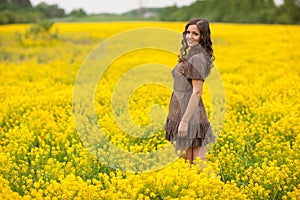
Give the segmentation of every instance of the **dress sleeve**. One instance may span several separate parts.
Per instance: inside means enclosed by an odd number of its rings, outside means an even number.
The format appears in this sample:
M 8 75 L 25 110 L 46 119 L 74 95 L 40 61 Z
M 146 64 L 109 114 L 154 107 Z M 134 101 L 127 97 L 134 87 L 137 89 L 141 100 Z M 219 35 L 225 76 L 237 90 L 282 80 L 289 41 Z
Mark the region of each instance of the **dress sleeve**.
M 195 55 L 188 59 L 187 67 L 185 73 L 186 78 L 191 79 L 202 80 L 204 81 L 208 73 L 207 72 L 209 67 L 208 65 L 207 67 L 208 63 L 205 58 L 204 55 L 200 54 L 196 55 Z

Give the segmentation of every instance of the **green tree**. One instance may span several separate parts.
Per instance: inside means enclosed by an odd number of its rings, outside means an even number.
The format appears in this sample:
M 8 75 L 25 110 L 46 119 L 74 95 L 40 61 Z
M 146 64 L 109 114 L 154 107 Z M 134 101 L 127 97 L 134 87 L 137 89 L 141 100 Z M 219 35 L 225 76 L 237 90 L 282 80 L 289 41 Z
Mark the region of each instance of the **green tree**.
M 75 9 L 72 11 L 71 12 L 69 15 L 69 16 L 78 17 L 82 17 L 87 15 L 85 11 L 81 8 L 79 9 Z
M 9 0 L 11 1 L 7 1 L 13 4 L 17 5 L 23 8 L 32 8 L 32 4 L 31 4 L 30 0 Z
M 282 23 L 295 23 L 299 24 L 300 22 L 300 1 L 298 0 L 284 0 L 284 4 L 280 7 L 278 12 L 279 14 L 278 21 Z
M 178 9 L 176 5 L 175 5 L 168 7 L 164 8 L 160 16 L 160 19 L 163 21 L 176 21 L 176 18 L 178 19 L 178 17 L 176 17 L 176 12 L 178 11 Z
M 43 3 L 38 4 L 36 7 L 37 10 L 41 12 L 46 16 L 44 17 L 51 18 L 60 18 L 65 16 L 65 11 L 63 9 L 59 8 L 57 4 L 49 5 L 45 4 L 47 3 L 41 2 Z

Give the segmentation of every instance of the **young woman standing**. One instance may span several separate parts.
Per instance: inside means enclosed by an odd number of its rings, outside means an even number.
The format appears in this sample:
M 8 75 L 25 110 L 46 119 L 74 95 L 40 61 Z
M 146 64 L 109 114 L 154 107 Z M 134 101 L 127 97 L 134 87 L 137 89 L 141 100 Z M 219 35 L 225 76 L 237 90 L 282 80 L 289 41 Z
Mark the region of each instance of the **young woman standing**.
M 205 79 L 208 76 L 213 65 L 214 58 L 211 38 L 209 24 L 207 20 L 200 18 L 198 19 L 193 19 L 186 24 L 181 43 L 182 45 L 179 56 L 179 62 L 172 71 L 173 78 L 174 80 L 173 91 L 170 102 L 168 115 L 165 126 L 166 134 L 166 139 L 172 142 L 176 141 L 176 148 L 185 151 L 185 159 L 191 163 L 198 157 L 205 161 L 206 161 L 206 145 L 216 140 L 212 130 L 202 99 L 202 92 Z

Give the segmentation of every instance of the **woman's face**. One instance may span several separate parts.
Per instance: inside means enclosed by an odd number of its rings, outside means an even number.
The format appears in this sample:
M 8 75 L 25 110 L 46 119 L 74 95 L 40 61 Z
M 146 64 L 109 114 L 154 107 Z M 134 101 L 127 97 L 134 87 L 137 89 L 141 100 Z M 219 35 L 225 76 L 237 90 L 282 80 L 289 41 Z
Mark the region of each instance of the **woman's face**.
M 200 31 L 197 26 L 197 25 L 193 24 L 195 25 L 189 25 L 186 32 L 186 38 L 188 46 L 191 47 L 198 45 L 200 41 Z

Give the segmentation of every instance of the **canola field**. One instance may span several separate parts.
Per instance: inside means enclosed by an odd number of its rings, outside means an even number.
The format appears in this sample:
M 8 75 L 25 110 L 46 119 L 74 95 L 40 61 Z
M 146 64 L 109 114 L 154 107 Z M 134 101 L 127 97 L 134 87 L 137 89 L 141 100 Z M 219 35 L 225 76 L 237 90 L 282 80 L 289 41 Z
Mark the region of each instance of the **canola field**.
M 298 47 L 300 43 L 300 27 L 289 25 L 252 25 L 211 23 L 211 27 L 215 59 L 215 67 L 221 75 L 226 95 L 225 120 L 221 127 L 212 127 L 219 132 L 216 142 L 209 149 L 205 170 L 200 170 L 199 163 L 191 166 L 180 159 L 167 163 L 162 162 L 168 158 L 163 156 L 158 164 L 153 160 L 153 165 L 164 164 L 159 169 L 146 172 L 130 173 L 115 168 L 110 162 L 110 156 L 121 162 L 127 158 L 115 150 L 108 153 L 108 146 L 96 136 L 88 139 L 98 145 L 98 149 L 90 150 L 83 137 L 78 134 L 79 129 L 92 130 L 85 127 L 77 128 L 74 119 L 74 109 L 81 111 L 90 112 L 91 104 L 74 104 L 73 94 L 76 76 L 91 51 L 100 43 L 122 32 L 148 27 L 164 28 L 181 33 L 186 23 L 135 22 L 112 22 L 110 23 L 56 23 L 50 33 L 26 34 L 30 25 L 14 25 L 0 26 L 0 161 L 0 199 L 223 199 L 300 199 L 300 128 L 299 124 L 300 110 L 299 98 L 300 94 L 300 51 Z M 105 129 L 106 137 L 121 150 L 145 154 L 157 151 L 167 146 L 161 124 L 166 116 L 171 92 L 166 85 L 148 84 L 135 88 L 128 100 L 127 110 L 117 106 L 123 99 L 116 97 L 113 106 L 109 106 L 117 84 L 121 85 L 124 75 L 135 66 L 152 63 L 159 63 L 172 69 L 177 62 L 177 55 L 171 52 L 148 48 L 140 48 L 116 58 L 105 72 L 102 79 L 97 83 L 94 105 L 98 124 Z M 203 99 L 210 119 L 213 120 L 212 91 L 206 86 L 203 93 Z M 118 126 L 127 126 L 119 122 L 127 121 L 128 115 L 136 125 L 131 131 L 137 133 L 133 137 Z M 164 83 L 164 74 L 156 73 L 157 82 Z M 131 167 L 138 170 L 143 164 L 136 162 Z M 142 37 L 155 40 L 155 36 L 145 33 Z M 94 121 L 88 116 L 82 116 L 81 121 Z M 131 76 L 131 85 L 141 80 Z M 139 73 L 141 79 L 152 73 Z M 119 91 L 124 91 L 128 85 L 124 84 Z M 116 43 L 114 48 L 124 48 Z M 98 160 L 94 155 L 101 155 Z M 56 38 L 50 35 L 56 33 Z

